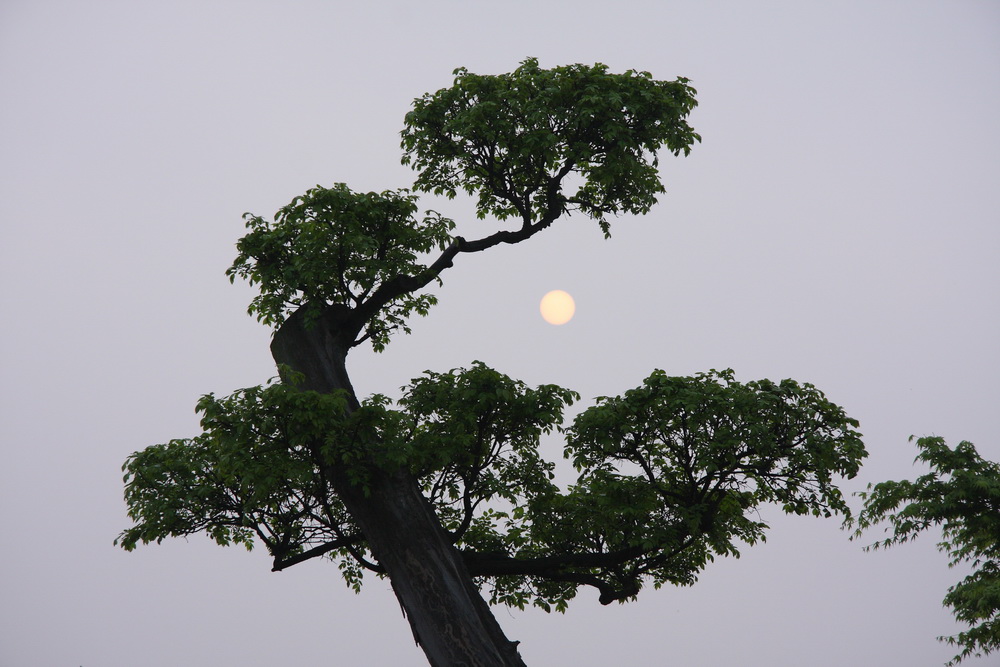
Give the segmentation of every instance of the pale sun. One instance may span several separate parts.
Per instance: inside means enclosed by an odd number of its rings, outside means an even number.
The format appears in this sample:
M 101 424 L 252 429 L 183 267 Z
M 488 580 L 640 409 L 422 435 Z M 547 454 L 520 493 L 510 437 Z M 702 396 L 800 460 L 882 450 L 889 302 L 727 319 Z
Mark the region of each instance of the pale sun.
M 573 299 L 567 292 L 560 290 L 553 290 L 544 295 L 540 303 L 540 311 L 543 318 L 549 323 L 555 325 L 561 325 L 569 322 L 575 312 L 575 303 Z

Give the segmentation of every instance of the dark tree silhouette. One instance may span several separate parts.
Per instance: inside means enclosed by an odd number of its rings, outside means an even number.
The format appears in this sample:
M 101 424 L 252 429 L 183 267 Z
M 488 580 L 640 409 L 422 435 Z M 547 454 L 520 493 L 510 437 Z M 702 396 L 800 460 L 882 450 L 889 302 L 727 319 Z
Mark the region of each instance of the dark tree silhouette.
M 365 569 L 389 578 L 417 640 L 432 665 L 523 665 L 515 644 L 505 637 L 480 592 L 487 589 L 491 602 L 563 610 L 582 585 L 596 588 L 603 604 L 633 600 L 645 583 L 689 585 L 714 554 L 737 554 L 737 542 L 752 544 L 765 534 L 756 507 L 776 502 L 788 512 L 824 515 L 848 511 L 833 477 L 855 475 L 865 452 L 854 421 L 812 386 L 788 380 L 739 383 L 730 370 L 675 378 L 655 370 L 640 386 L 618 397 L 600 399 L 564 428 L 562 411 L 579 396 L 553 384 L 531 388 L 481 364 L 416 378 L 398 401 L 355 395 L 345 361 L 351 349 L 367 341 L 381 351 L 414 313 L 425 315 L 436 299 L 426 290 L 462 255 L 522 242 L 570 214 L 592 218 L 607 237 L 612 215 L 646 213 L 663 190 L 657 171 L 657 150 L 686 155 L 699 137 L 685 120 L 697 103 L 687 79 L 661 82 L 642 72 L 611 73 L 602 65 L 542 69 L 531 58 L 510 74 L 486 77 L 457 69 L 453 86 L 416 99 L 402 131 L 403 160 L 416 170 L 415 191 L 453 197 L 459 190 L 474 195 L 478 217 L 499 220 L 499 229 L 473 241 L 451 234 L 454 222 L 432 212 L 418 217 L 416 196 L 408 191 L 357 194 L 344 185 L 312 189 L 279 211 L 272 222 L 251 214 L 230 273 L 260 288 L 249 311 L 275 329 L 271 349 L 281 381 L 199 401 L 203 434 L 135 452 L 124 465 L 128 508 L 135 525 L 118 536 L 123 548 L 203 531 L 222 544 L 263 542 L 277 571 L 321 555 L 336 560 L 348 584 L 359 588 Z M 537 448 L 541 434 L 560 430 L 579 476 L 575 485 L 561 490 Z

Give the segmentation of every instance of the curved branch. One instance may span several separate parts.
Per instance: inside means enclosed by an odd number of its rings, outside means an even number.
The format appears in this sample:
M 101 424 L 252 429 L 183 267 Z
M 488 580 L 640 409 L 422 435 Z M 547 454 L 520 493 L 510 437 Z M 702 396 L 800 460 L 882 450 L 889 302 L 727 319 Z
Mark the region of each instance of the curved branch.
M 554 575 L 561 573 L 568 568 L 602 568 L 618 566 L 628 561 L 645 555 L 653 550 L 642 546 L 635 546 L 611 552 L 572 553 L 528 559 L 515 558 L 503 553 L 484 553 L 468 551 L 460 551 L 471 574 L 477 576 L 530 575 L 550 578 Z
M 570 570 L 579 566 L 587 569 L 613 567 L 646 554 L 649 550 L 643 547 L 636 546 L 614 552 L 571 554 L 530 559 L 516 559 L 501 553 L 461 552 L 471 576 L 534 576 L 549 580 L 588 585 L 598 589 L 600 593 L 599 601 L 604 605 L 636 595 L 639 589 L 638 584 L 633 582 L 626 586 L 616 586 L 594 574 Z
M 324 543 L 312 548 L 284 559 L 276 556 L 273 563 L 272 572 L 280 571 L 297 564 L 305 561 L 325 554 L 336 549 L 350 546 L 364 541 L 364 537 L 360 535 L 354 535 Z
M 446 269 L 452 267 L 454 258 L 460 253 L 478 252 L 503 243 L 513 244 L 525 240 L 539 231 L 551 225 L 555 218 L 550 219 L 546 218 L 531 226 L 514 231 L 500 231 L 488 237 L 470 242 L 458 236 L 427 269 L 416 275 L 398 275 L 382 284 L 369 299 L 353 311 L 353 320 L 357 331 L 382 308 L 394 299 L 422 288 L 438 277 Z
M 453 241 L 429 267 L 415 275 L 400 274 L 382 283 L 366 301 L 359 303 L 353 311 L 352 324 L 355 331 L 360 332 L 368 321 L 381 309 L 395 299 L 420 289 L 439 277 L 444 270 L 453 266 L 455 257 L 460 253 L 480 252 L 501 244 L 515 244 L 526 240 L 549 226 L 565 212 L 565 198 L 561 197 L 561 182 L 575 167 L 575 160 L 570 159 L 565 162 L 557 172 L 546 179 L 545 186 L 546 207 L 544 214 L 536 223 L 532 224 L 530 211 L 526 201 L 521 201 L 510 190 L 499 194 L 516 206 L 523 220 L 522 226 L 516 230 L 501 230 L 482 238 L 470 241 L 458 235 Z

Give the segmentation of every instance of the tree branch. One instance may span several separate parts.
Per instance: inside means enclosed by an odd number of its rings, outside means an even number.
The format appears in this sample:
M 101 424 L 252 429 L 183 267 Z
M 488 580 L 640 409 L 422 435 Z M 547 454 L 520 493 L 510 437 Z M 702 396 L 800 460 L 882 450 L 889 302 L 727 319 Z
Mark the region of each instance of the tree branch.
M 538 223 L 526 226 L 514 231 L 503 230 L 486 237 L 469 242 L 462 237 L 457 237 L 428 268 L 415 276 L 405 275 L 398 275 L 382 284 L 369 299 L 353 311 L 356 327 L 358 331 L 376 312 L 394 299 L 422 288 L 440 275 L 444 270 L 453 266 L 454 258 L 460 253 L 480 252 L 502 243 L 515 244 L 525 240 L 551 225 L 560 214 L 549 211 Z
M 357 535 L 330 541 L 284 559 L 276 556 L 273 563 L 272 572 L 280 571 L 297 564 L 305 561 L 325 554 L 336 549 L 349 546 L 364 541 L 363 536 Z
M 592 586 L 600 591 L 600 602 L 604 605 L 636 595 L 639 589 L 636 583 L 625 586 L 616 586 L 594 574 L 569 570 L 568 568 L 581 567 L 586 569 L 612 567 L 645 554 L 648 550 L 642 547 L 632 547 L 615 552 L 572 554 L 531 559 L 512 558 L 502 553 L 482 553 L 461 551 L 471 576 L 500 576 L 509 575 L 534 576 L 553 581 L 560 581 Z
M 529 559 L 514 558 L 503 553 L 484 553 L 469 551 L 460 551 L 471 574 L 476 576 L 530 575 L 550 578 L 558 574 L 565 574 L 566 568 L 603 568 L 616 566 L 646 554 L 653 550 L 640 546 L 634 546 L 611 552 L 599 552 L 573 553 Z

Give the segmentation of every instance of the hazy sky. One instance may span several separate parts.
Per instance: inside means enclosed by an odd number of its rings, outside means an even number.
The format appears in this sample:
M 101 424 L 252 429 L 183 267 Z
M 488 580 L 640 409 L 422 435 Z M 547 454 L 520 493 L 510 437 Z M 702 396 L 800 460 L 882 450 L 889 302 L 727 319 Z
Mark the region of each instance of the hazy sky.
M 808 2 L 359 2 L 66 2 L 0 1 L 0 282 L 2 389 L 0 432 L 0 665 L 14 667 L 424 665 L 387 584 L 372 580 L 359 597 L 348 591 L 329 561 L 313 560 L 276 575 L 264 550 L 221 549 L 200 536 L 122 552 L 111 542 L 127 523 L 119 466 L 135 449 L 196 433 L 198 396 L 257 384 L 274 375 L 267 330 L 244 313 L 252 292 L 225 279 L 246 210 L 267 216 L 309 187 L 344 182 L 363 192 L 408 186 L 412 172 L 399 164 L 399 130 L 412 98 L 449 85 L 454 67 L 500 74 L 533 55 L 546 67 L 579 62 L 691 78 L 701 104 L 690 120 L 705 140 L 689 157 L 662 163 L 668 192 L 649 216 L 617 220 L 606 242 L 595 224 L 571 217 L 524 244 L 460 258 L 438 293 L 442 303 L 380 356 L 361 348 L 347 361 L 359 393 L 390 393 L 425 369 L 446 370 L 479 359 L 529 383 L 556 382 L 592 397 L 634 388 L 655 367 L 677 375 L 730 366 L 741 380 L 790 377 L 815 384 L 860 421 L 871 456 L 850 492 L 872 481 L 918 476 L 910 434 L 973 441 L 985 457 L 998 460 L 1000 297 L 1000 4 L 992 1 Z M 711 565 L 694 588 L 645 590 L 636 603 L 603 607 L 584 590 L 565 616 L 497 609 L 497 616 L 529 665 L 878 666 L 934 667 L 955 653 L 934 638 L 958 629 L 940 600 L 963 572 L 949 570 L 932 534 L 884 553 L 867 553 L 831 520 L 788 518 L 768 507 L 769 541 Z M 555 288 L 576 298 L 577 316 L 563 327 L 548 326 L 537 314 L 538 299 Z M 494 223 L 474 220 L 467 205 L 424 202 L 460 220 L 463 234 L 486 234 Z M 562 454 L 555 438 L 544 445 L 554 460 Z

